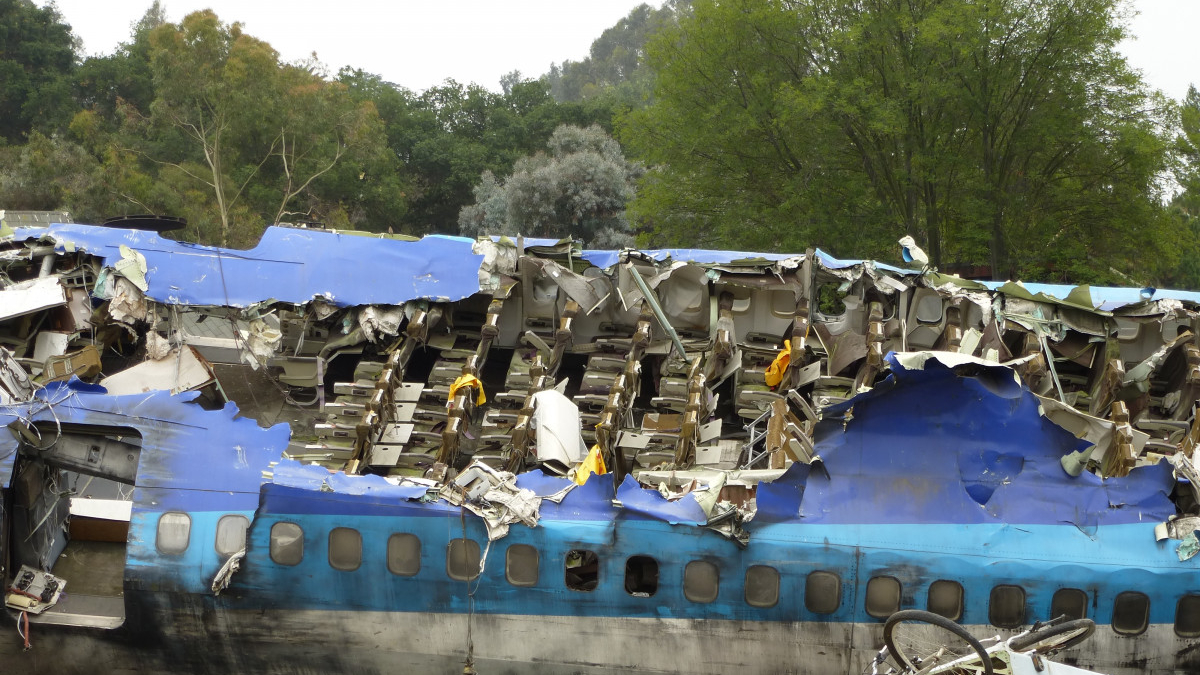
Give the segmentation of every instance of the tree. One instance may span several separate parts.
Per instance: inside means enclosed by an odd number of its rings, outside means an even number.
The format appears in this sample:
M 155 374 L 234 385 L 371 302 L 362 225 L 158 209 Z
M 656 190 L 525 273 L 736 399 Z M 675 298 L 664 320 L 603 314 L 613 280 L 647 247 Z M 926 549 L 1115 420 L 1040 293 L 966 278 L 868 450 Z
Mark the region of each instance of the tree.
M 1166 167 L 1165 110 L 1114 49 L 1121 36 L 1121 0 L 915 0 L 805 0 L 704 2 L 650 42 L 647 61 L 656 75 L 653 105 L 627 114 L 620 127 L 623 140 L 654 166 L 630 212 L 668 241 L 802 250 L 815 243 L 865 257 L 894 257 L 895 241 L 907 233 L 919 239 L 935 263 L 989 263 L 996 277 L 1027 274 L 1095 281 L 1115 280 L 1110 267 L 1161 272 L 1173 259 L 1156 180 Z
M 75 65 L 76 44 L 69 25 L 65 24 L 55 5 L 38 7 L 30 0 L 0 0 L 0 137 L 12 143 L 20 143 L 32 128 L 52 129 L 69 121 L 72 110 L 70 94 L 70 76 Z
M 476 203 L 464 208 L 459 215 L 459 232 L 471 236 L 494 234 L 523 235 L 537 237 L 575 237 L 594 247 L 616 247 L 631 245 L 633 240 L 623 207 L 633 196 L 635 182 L 642 172 L 640 165 L 626 160 L 618 144 L 597 125 L 586 128 L 564 125 L 556 129 L 547 144 L 549 152 L 522 158 L 515 163 L 512 174 L 501 184 L 491 172 L 484 172 L 481 183 L 474 190 Z
M 1188 288 L 1200 288 L 1200 95 L 1195 86 L 1190 86 L 1180 106 L 1179 131 L 1175 144 L 1178 161 L 1174 177 L 1180 188 L 1171 201 L 1172 214 L 1180 231 L 1184 249 L 1181 258 L 1181 263 L 1175 275 L 1170 280 L 1175 285 Z
M 563 102 L 577 102 L 611 95 L 625 105 L 638 106 L 648 94 L 651 75 L 642 58 L 647 41 L 666 24 L 675 23 L 677 16 L 688 13 L 690 0 L 673 0 L 656 9 L 647 4 L 638 5 L 613 26 L 605 30 L 591 45 L 588 56 L 579 61 L 564 61 L 561 65 L 553 64 L 545 77 L 556 100 Z
M 212 197 L 211 208 L 219 227 L 217 241 L 226 246 L 233 237 L 245 244 L 257 237 L 257 223 L 270 222 L 299 213 L 311 218 L 315 201 L 312 185 L 342 161 L 374 152 L 383 141 L 373 106 L 353 100 L 344 84 L 326 82 L 318 63 L 280 64 L 277 53 L 266 43 L 243 33 L 240 24 L 224 25 L 211 10 L 189 14 L 179 25 L 164 24 L 150 32 L 150 60 L 156 93 L 147 119 L 130 114 L 126 138 L 143 134 L 150 142 L 135 144 L 140 154 L 163 167 L 161 175 L 183 187 L 184 178 L 204 186 Z M 234 219 L 240 214 L 242 228 L 233 233 Z

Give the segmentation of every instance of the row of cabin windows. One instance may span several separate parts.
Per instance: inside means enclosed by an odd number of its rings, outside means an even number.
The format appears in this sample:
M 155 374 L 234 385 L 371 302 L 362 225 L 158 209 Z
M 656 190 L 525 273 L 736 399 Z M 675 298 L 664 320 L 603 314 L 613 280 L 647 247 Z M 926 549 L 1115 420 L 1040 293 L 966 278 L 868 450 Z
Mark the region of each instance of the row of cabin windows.
M 1002 628 L 1016 628 L 1026 623 L 1026 593 L 1019 585 L 1001 584 L 992 588 L 989 600 L 989 623 Z M 1119 592 L 1114 601 L 1112 628 L 1121 635 L 1139 635 L 1149 626 L 1150 597 L 1136 591 Z M 815 570 L 806 577 L 804 597 L 805 609 L 815 614 L 833 614 L 841 604 L 841 579 L 836 573 Z M 720 585 L 718 566 L 708 561 L 694 560 L 684 567 L 683 590 L 686 600 L 702 604 L 716 601 Z M 779 602 L 780 574 L 773 566 L 753 565 L 746 569 L 743 597 L 748 605 L 761 608 L 773 607 Z M 867 582 L 863 609 L 872 617 L 884 619 L 901 608 L 902 588 L 899 580 L 890 576 L 875 576 Z M 329 531 L 328 562 L 332 568 L 343 571 L 356 571 L 362 564 L 362 536 L 356 529 L 340 527 Z M 415 576 L 420 570 L 421 541 L 415 534 L 395 533 L 388 538 L 386 557 L 388 571 L 399 576 Z M 599 582 L 599 556 L 591 550 L 569 550 L 564 562 L 564 582 L 569 589 L 582 592 L 594 591 Z M 530 545 L 512 544 L 505 553 L 505 577 L 511 585 L 522 587 L 536 586 L 539 576 L 539 552 Z M 271 527 L 270 558 L 278 564 L 292 566 L 303 561 L 304 532 L 296 523 L 280 522 Z M 189 545 L 191 518 L 183 512 L 165 512 L 159 519 L 156 544 L 161 554 L 181 555 Z M 468 539 L 453 539 L 447 547 L 446 571 L 451 580 L 473 580 L 480 572 L 480 544 Z M 650 597 L 657 592 L 659 582 L 658 563 L 653 557 L 632 555 L 626 562 L 625 591 L 633 596 Z M 926 609 L 956 621 L 962 619 L 964 596 L 962 585 L 955 581 L 939 580 L 930 583 Z M 227 515 L 218 520 L 214 545 L 219 555 L 228 556 L 244 548 L 249 520 L 241 515 Z M 1065 588 L 1057 590 L 1051 601 L 1051 617 L 1085 618 L 1089 596 L 1081 589 Z M 1178 601 L 1175 620 L 1175 634 L 1188 638 L 1200 637 L 1200 595 L 1186 595 Z

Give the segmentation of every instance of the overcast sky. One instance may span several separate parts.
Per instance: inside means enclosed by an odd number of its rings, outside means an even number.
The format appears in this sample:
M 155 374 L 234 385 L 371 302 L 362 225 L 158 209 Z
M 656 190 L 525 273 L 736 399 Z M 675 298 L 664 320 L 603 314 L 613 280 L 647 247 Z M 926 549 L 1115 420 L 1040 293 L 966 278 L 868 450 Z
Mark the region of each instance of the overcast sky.
M 268 42 L 287 60 L 299 60 L 314 52 L 334 73 L 345 64 L 381 75 L 384 79 L 419 92 L 450 77 L 462 83 L 474 82 L 498 91 L 500 76 L 515 69 L 532 78 L 547 72 L 551 63 L 585 58 L 592 41 L 641 2 L 632 0 L 291 0 L 163 0 L 170 20 L 177 21 L 193 10 L 211 7 L 224 22 L 242 21 L 248 33 Z M 1189 83 L 1200 83 L 1200 62 L 1192 41 L 1200 19 L 1200 0 L 1133 0 L 1139 14 L 1130 25 L 1135 38 L 1122 46 L 1132 65 L 1142 70 L 1148 82 L 1177 100 L 1185 94 Z M 130 36 L 131 25 L 143 15 L 151 0 L 56 0 L 60 11 L 82 41 L 87 54 L 107 54 Z

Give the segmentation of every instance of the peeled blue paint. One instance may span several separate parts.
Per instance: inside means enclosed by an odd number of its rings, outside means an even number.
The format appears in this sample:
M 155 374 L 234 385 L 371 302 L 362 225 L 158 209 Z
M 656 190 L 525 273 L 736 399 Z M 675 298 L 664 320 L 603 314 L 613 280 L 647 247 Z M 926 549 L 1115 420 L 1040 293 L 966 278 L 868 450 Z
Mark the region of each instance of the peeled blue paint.
M 689 493 L 674 501 L 666 499 L 658 490 L 643 488 L 634 478 L 626 478 L 618 488 L 617 495 L 624 509 L 673 524 L 704 525 L 707 521 L 707 516 L 693 494 Z
M 562 477 L 548 475 L 540 471 L 535 470 L 516 475 L 516 486 L 520 489 L 529 489 L 538 497 L 546 497 L 554 495 L 566 488 L 574 485 L 573 481 Z
M 1163 522 L 1176 511 L 1169 498 L 1174 480 L 1170 467 L 1164 464 L 1135 468 L 1127 477 L 1103 479 L 1087 472 L 1073 478 L 1062 469 L 1060 457 L 1087 445 L 1040 414 L 1037 398 L 1015 383 L 1008 368 L 969 364 L 951 368 L 931 358 L 920 370 L 908 370 L 890 353 L 891 377 L 872 390 L 826 410 L 823 421 L 817 426 L 815 444 L 827 470 L 810 475 L 804 486 L 800 514 L 804 522 L 832 524 L 892 523 L 927 523 L 958 524 L 1000 522 L 1012 524 L 1073 524 L 1087 533 L 1102 525 Z
M 282 460 L 273 469 L 273 483 L 277 485 L 315 490 L 324 490 L 340 494 L 414 500 L 423 498 L 428 492 L 428 487 L 417 485 L 395 485 L 381 476 L 371 474 L 350 476 L 342 472 L 332 472 L 319 465 L 305 465 L 294 460 Z
M 55 223 L 47 228 L 25 228 L 16 231 L 16 239 L 52 237 L 62 251 L 68 243 L 103 259 L 106 267 L 123 260 L 120 248 L 123 244 L 145 257 L 147 265 L 148 298 L 164 304 L 246 307 L 268 300 L 302 304 L 316 298 L 338 306 L 373 305 L 400 305 L 412 299 L 461 300 L 479 291 L 477 272 L 484 256 L 473 254 L 471 239 L 431 236 L 418 241 L 404 241 L 284 227 L 267 227 L 259 243 L 251 250 L 224 249 L 167 239 L 154 232 Z
M 756 490 L 756 503 L 757 509 L 751 524 L 794 522 L 801 516 L 800 509 L 806 485 L 812 469 L 812 465 L 796 461 L 777 480 L 759 483 Z

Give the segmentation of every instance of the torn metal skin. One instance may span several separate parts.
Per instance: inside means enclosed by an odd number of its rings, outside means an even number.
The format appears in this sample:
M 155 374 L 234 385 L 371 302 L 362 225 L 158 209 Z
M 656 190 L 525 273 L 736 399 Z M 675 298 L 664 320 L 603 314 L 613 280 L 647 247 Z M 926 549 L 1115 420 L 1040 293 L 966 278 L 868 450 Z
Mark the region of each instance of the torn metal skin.
M 796 255 L 711 251 L 585 251 L 569 240 L 374 239 L 274 226 L 250 252 L 195 246 L 139 231 L 53 224 L 13 229 L 0 244 L 4 283 L 0 339 L 0 487 L 4 492 L 0 560 L 7 585 L 23 564 L 69 581 L 72 590 L 34 621 L 35 650 L 58 652 L 61 664 L 94 652 L 156 672 L 176 669 L 269 671 L 282 658 L 331 671 L 389 672 L 398 658 L 423 671 L 461 664 L 540 664 L 546 672 L 609 672 L 634 666 L 661 672 L 856 672 L 876 651 L 877 620 L 863 609 L 870 579 L 888 576 L 904 590 L 895 607 L 924 606 L 936 581 L 960 584 L 963 623 L 976 634 L 994 633 L 987 599 L 996 584 L 1022 586 L 1030 620 L 1045 617 L 1056 588 L 1085 588 L 1105 636 L 1072 658 L 1108 673 L 1174 672 L 1200 666 L 1174 615 L 1200 594 L 1193 579 L 1200 560 L 1176 551 L 1200 513 L 1196 405 L 1200 392 L 1200 296 L 1193 293 L 966 281 L 929 271 L 834 259 L 817 249 Z M 1114 598 L 1125 591 L 1150 598 L 1141 637 L 1114 639 Z M 511 640 L 534 621 L 555 623 L 575 653 L 549 649 L 539 640 Z M 679 637 L 679 650 L 623 649 L 633 638 L 666 625 Z M 58 672 L 0 640 L 0 660 L 34 672 Z M 829 612 L 817 603 L 812 571 L 832 573 L 838 584 Z M 281 641 L 279 625 L 307 630 L 315 620 L 329 638 Z M 133 502 L 125 520 L 80 503 Z M 595 453 L 609 472 L 567 478 Z M 378 625 L 378 640 L 352 628 L 356 620 Z

